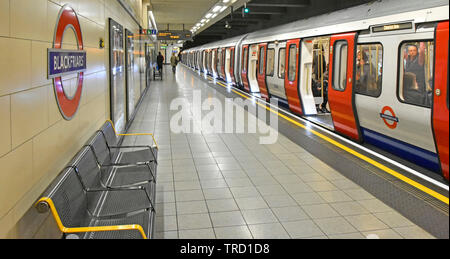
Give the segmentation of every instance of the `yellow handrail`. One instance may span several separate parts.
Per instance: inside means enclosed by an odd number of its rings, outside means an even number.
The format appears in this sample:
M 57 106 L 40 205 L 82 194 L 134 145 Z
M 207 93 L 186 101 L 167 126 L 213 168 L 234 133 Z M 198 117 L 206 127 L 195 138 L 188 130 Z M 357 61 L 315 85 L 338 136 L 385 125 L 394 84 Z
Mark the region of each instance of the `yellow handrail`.
M 114 231 L 135 230 L 139 231 L 143 238 L 143 239 L 147 239 L 147 237 L 141 226 L 137 224 L 129 225 L 104 226 L 90 227 L 84 227 L 68 228 L 63 225 L 55 206 L 51 198 L 43 197 L 35 204 L 36 207 L 39 203 L 43 202 L 47 203 L 49 206 L 53 216 L 61 232 L 67 234 L 74 233 L 97 232 Z
M 114 131 L 117 136 L 142 136 L 147 135 L 152 136 L 153 141 L 157 149 L 159 150 L 159 148 L 155 139 L 154 135 L 151 133 L 133 133 L 123 134 L 117 133 L 116 128 L 115 130 L 114 124 L 111 120 L 107 120 L 111 125 Z

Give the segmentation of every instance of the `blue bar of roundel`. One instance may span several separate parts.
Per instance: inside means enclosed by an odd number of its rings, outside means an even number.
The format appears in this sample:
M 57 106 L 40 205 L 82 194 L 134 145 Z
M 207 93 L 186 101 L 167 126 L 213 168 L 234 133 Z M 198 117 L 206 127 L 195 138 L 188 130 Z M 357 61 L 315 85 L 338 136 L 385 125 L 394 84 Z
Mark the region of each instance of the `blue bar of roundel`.
M 64 74 L 68 74 L 80 72 L 86 70 L 86 51 L 78 51 L 74 52 L 63 50 L 49 50 L 48 55 L 48 74 L 49 78 L 57 76 Z

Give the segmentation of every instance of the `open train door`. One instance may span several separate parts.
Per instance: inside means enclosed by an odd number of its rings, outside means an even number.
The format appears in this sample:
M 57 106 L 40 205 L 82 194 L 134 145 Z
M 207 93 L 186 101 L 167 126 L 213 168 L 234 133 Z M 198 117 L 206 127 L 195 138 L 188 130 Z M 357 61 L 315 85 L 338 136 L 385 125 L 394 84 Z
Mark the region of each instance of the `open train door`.
M 353 32 L 351 33 L 339 34 L 331 37 L 330 48 L 330 60 L 329 73 L 330 77 L 329 81 L 331 85 L 328 90 L 328 98 L 335 131 L 359 142 L 362 140 L 358 123 L 355 105 L 355 95 L 353 89 L 353 75 L 355 58 L 357 33 Z
M 449 59 L 449 21 L 439 23 L 436 29 L 435 62 L 435 77 L 432 116 L 432 122 L 435 140 L 443 176 L 448 182 L 449 178 L 449 112 L 448 71 Z
M 303 111 L 299 96 L 299 71 L 300 39 L 288 40 L 286 46 L 286 52 L 285 75 L 285 90 L 290 110 L 296 114 L 303 115 Z
M 268 101 L 269 99 L 269 94 L 266 82 L 266 68 L 267 48 L 267 43 L 263 43 L 259 45 L 258 66 L 257 79 L 261 96 L 263 98 Z

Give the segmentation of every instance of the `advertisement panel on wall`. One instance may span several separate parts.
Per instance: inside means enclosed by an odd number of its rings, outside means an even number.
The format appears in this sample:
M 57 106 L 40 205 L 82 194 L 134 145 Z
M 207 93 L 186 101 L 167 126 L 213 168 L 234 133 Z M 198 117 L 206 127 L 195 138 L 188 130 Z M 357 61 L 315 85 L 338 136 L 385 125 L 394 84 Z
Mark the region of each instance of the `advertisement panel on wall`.
M 109 43 L 110 79 L 110 100 L 111 118 L 117 131 L 122 133 L 125 128 L 127 120 L 126 115 L 126 106 L 125 77 L 125 58 L 123 38 L 124 34 L 122 26 L 109 17 Z
M 125 30 L 125 43 L 126 57 L 125 61 L 126 73 L 126 90 L 127 96 L 126 94 L 127 112 L 127 118 L 130 119 L 135 109 L 135 98 L 134 83 L 135 85 L 134 78 L 134 68 L 135 64 L 134 53 L 134 40 L 133 33 L 126 29 Z

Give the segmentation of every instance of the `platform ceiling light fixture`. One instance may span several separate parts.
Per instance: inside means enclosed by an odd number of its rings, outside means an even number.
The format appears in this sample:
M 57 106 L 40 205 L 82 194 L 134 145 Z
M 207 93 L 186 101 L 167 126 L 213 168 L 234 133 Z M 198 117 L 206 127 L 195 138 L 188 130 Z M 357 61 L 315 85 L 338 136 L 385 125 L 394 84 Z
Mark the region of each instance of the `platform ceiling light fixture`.
M 200 21 L 200 22 L 195 25 L 191 30 L 193 33 L 195 32 L 202 27 L 212 19 L 213 19 L 226 10 L 229 6 L 229 5 L 234 3 L 238 0 L 220 0 L 217 4 L 212 7 Z

